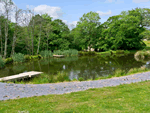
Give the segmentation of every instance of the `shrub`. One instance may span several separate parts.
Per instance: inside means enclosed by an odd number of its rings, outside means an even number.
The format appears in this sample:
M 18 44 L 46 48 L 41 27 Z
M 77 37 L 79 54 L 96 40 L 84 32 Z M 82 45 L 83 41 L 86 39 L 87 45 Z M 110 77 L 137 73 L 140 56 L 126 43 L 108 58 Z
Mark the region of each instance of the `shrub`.
M 0 55 L 0 68 L 3 68 L 5 65 L 5 63 L 2 57 Z
M 69 55 L 72 56 L 77 56 L 78 54 L 78 50 L 72 49 L 67 50 L 69 51 Z
M 38 58 L 41 59 L 43 57 L 40 55 L 38 55 Z
M 61 82 L 66 81 L 70 81 L 69 77 L 66 72 L 65 74 L 64 72 L 62 73 L 59 72 L 56 76 L 57 76 L 57 79 L 55 81 Z
M 52 57 L 53 55 L 51 51 L 45 50 L 43 51 L 41 51 L 40 55 L 43 57 Z
M 33 59 L 39 59 L 39 55 L 35 55 L 30 57 Z
M 24 58 L 26 61 L 31 60 L 31 57 L 29 55 L 25 55 Z
M 149 58 L 150 56 L 150 51 L 138 51 L 134 54 L 134 58 L 138 61 L 141 61 L 145 59 L 145 58 Z
M 65 53 L 63 51 L 59 50 L 56 50 L 52 53 L 55 55 L 64 55 Z
M 79 77 L 78 79 L 79 81 L 83 81 L 85 80 L 81 77 Z
M 127 74 L 126 73 L 125 71 L 120 69 L 116 69 L 115 72 L 114 76 L 115 75 L 117 77 Z
M 71 49 L 67 50 L 62 51 L 62 53 L 60 54 L 67 56 L 77 56 L 78 55 L 78 51 L 74 49 Z
M 24 60 L 24 54 L 20 53 L 15 53 L 12 57 L 13 61 L 16 62 L 24 62 L 25 58 Z
M 13 63 L 13 59 L 10 57 L 11 58 L 6 58 L 5 60 L 5 64 Z

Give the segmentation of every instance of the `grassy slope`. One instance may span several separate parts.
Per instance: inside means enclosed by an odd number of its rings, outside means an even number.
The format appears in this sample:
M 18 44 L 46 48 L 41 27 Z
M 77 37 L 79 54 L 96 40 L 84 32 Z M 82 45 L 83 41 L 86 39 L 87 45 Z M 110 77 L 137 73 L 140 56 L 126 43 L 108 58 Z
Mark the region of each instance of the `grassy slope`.
M 19 99 L 14 100 L 0 101 L 0 112 L 3 113 L 14 113 L 23 111 L 35 113 L 47 113 L 45 112 L 52 113 L 56 112 L 59 113 L 117 113 L 121 112 L 134 113 L 146 113 L 150 112 L 150 94 L 150 81 L 138 83 L 122 85 L 115 87 L 110 87 L 95 89 L 90 89 L 85 91 L 75 92 L 69 94 L 57 95 L 50 95 L 46 96 L 34 97 Z
M 142 41 L 146 44 L 147 47 L 145 48 L 148 50 L 150 50 L 150 40 L 146 41 Z

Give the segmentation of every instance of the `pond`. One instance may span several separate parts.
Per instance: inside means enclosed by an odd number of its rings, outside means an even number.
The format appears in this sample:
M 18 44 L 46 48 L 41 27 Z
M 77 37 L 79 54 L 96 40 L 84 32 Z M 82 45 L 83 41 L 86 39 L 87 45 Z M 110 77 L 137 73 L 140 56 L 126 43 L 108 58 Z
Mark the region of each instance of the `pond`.
M 118 69 L 124 70 L 127 72 L 132 68 L 139 68 L 144 65 L 146 65 L 148 69 L 149 68 L 150 68 L 149 64 L 137 61 L 134 58 L 134 54 L 129 54 L 129 55 L 117 57 L 118 56 L 112 57 L 108 57 L 110 56 L 104 57 L 100 57 L 99 55 L 95 56 L 85 56 L 79 57 L 73 56 L 75 57 L 57 58 L 43 59 L 30 62 L 26 62 L 21 64 L 12 64 L 6 65 L 6 67 L 5 68 L 0 70 L 0 77 L 3 77 L 18 74 L 23 72 L 34 71 L 38 71 L 43 72 L 50 75 L 49 76 L 56 74 L 60 72 L 66 72 L 71 80 L 75 78 L 78 79 L 79 77 L 83 77 L 84 79 L 85 80 L 90 79 L 94 79 L 97 77 L 102 77 L 114 74 L 115 70 Z

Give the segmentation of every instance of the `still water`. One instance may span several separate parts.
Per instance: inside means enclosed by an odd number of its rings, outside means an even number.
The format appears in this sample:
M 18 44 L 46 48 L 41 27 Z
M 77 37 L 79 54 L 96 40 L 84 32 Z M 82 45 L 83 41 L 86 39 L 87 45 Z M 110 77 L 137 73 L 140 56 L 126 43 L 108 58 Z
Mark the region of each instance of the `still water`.
M 6 67 L 5 68 L 0 70 L 0 77 L 3 77 L 18 74 L 23 72 L 34 71 L 38 71 L 46 73 L 50 75 L 51 76 L 52 74 L 56 74 L 59 72 L 66 72 L 71 80 L 74 78 L 79 79 L 77 78 L 82 77 L 86 80 L 87 79 L 95 79 L 96 77 L 103 76 L 108 76 L 109 74 L 113 74 L 117 68 L 118 69 L 124 70 L 127 72 L 132 68 L 139 68 L 144 65 L 148 68 L 150 68 L 150 66 L 148 62 L 144 62 L 136 61 L 134 58 L 134 54 L 130 54 L 130 55 L 118 57 L 109 57 L 91 56 L 75 57 L 57 58 L 43 59 L 30 62 L 26 62 L 21 64 L 12 64 L 6 65 Z

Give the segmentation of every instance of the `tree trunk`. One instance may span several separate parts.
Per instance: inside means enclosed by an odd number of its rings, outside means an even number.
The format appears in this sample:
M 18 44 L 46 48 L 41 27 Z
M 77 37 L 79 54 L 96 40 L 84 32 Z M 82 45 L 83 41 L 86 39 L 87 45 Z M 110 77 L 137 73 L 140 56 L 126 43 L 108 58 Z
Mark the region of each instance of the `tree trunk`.
M 7 46 L 8 34 L 8 17 L 5 24 L 5 44 L 4 48 L 5 46 L 4 51 L 4 58 L 6 58 L 7 54 Z
M 32 32 L 31 30 L 32 36 L 32 55 L 34 55 L 34 27 L 35 27 L 34 23 L 35 25 L 34 20 L 34 10 L 32 13 L 32 20 L 33 18 L 32 23 Z
M 47 51 L 48 49 L 48 35 L 47 37 Z
M 0 26 L 0 35 L 1 47 L 1 55 L 3 58 L 3 45 L 2 38 L 2 34 L 1 23 Z
M 40 45 L 41 35 L 41 29 L 42 25 L 40 25 L 40 29 L 39 40 L 37 51 L 37 55 L 39 52 Z
M 16 35 L 13 36 L 13 40 L 12 47 L 11 56 L 14 55 L 15 51 L 15 47 L 16 39 Z

